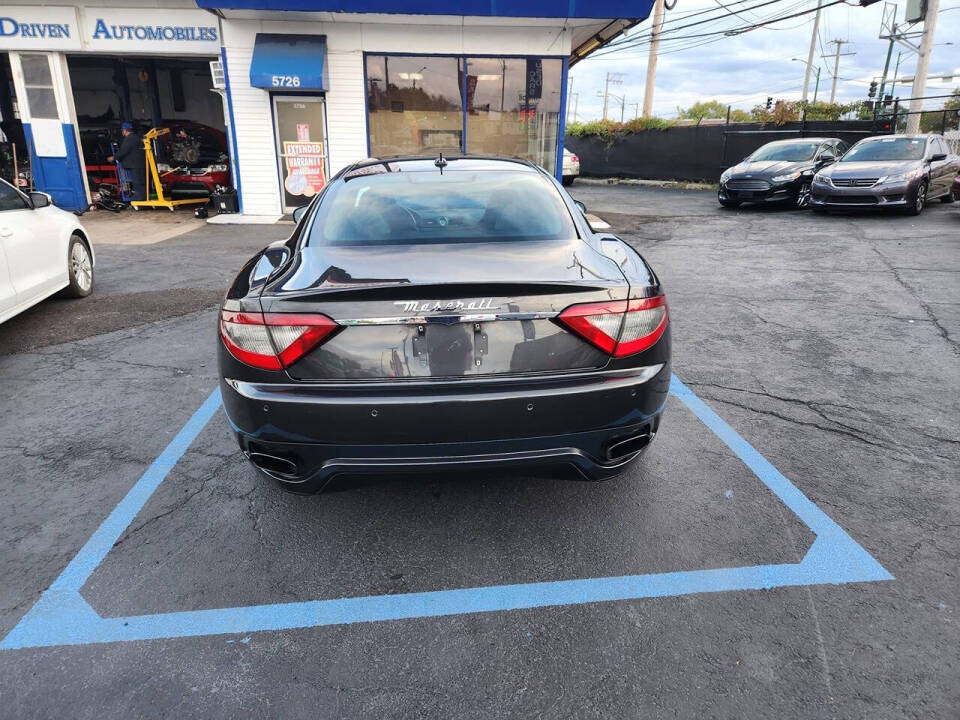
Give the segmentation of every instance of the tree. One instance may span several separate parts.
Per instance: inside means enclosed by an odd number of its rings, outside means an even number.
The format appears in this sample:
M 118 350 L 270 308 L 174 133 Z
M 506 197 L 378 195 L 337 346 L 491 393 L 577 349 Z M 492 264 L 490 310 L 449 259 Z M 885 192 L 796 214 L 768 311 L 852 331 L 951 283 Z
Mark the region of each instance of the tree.
M 925 132 L 938 131 L 942 128 L 949 130 L 957 129 L 960 118 L 960 89 L 954 89 L 952 95 L 944 102 L 941 111 L 929 111 L 921 114 L 920 125 L 921 132 Z
M 701 101 L 696 103 L 687 109 L 677 107 L 678 118 L 683 119 L 695 120 L 710 119 L 725 119 L 727 112 L 727 106 L 716 100 L 710 100 L 708 101 Z

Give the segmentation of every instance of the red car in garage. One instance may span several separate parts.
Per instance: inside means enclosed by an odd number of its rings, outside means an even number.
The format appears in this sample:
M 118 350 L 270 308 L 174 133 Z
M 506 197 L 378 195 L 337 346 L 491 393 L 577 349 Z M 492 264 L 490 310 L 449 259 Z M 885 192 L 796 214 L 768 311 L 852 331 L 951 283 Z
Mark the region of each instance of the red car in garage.
M 215 128 L 198 123 L 179 121 L 164 124 L 171 131 L 158 139 L 157 164 L 165 192 L 174 197 L 204 196 L 213 193 L 218 185 L 228 187 L 232 184 L 231 180 L 225 133 Z

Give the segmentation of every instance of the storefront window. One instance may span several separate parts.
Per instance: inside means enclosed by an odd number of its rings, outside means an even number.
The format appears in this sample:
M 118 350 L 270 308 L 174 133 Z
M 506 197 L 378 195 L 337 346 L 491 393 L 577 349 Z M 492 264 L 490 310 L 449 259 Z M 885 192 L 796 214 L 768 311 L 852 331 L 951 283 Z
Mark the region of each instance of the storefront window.
M 462 60 L 452 57 L 366 56 L 367 99 L 371 156 L 378 157 L 401 155 L 436 155 L 440 152 L 455 154 L 462 152 L 463 119 L 460 81 Z
M 558 59 L 524 58 L 468 58 L 467 63 L 466 124 L 468 153 L 501 155 L 527 159 L 541 166 L 551 173 L 555 174 L 562 84 L 562 61 Z

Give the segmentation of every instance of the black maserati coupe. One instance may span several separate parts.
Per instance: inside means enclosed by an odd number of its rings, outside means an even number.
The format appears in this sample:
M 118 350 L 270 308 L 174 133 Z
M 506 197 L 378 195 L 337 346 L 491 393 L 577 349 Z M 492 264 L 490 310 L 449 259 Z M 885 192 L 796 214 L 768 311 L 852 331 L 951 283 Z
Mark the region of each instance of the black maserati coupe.
M 290 490 L 318 492 L 337 474 L 530 465 L 572 467 L 585 479 L 601 479 L 618 474 L 645 449 L 657 432 L 670 383 L 670 340 L 667 305 L 659 279 L 644 258 L 614 235 L 593 232 L 579 204 L 546 171 L 520 160 L 469 157 L 370 159 L 341 170 L 311 204 L 295 213 L 296 227 L 290 239 L 272 244 L 247 262 L 230 287 L 219 315 L 219 366 L 224 407 L 244 453 L 255 466 Z
M 723 172 L 719 180 L 718 201 L 723 207 L 737 207 L 743 203 L 789 202 L 800 208 L 805 208 L 810 204 L 812 178 L 817 171 L 833 163 L 845 153 L 850 146 L 838 138 L 801 138 L 771 142 L 759 148 L 741 162 Z

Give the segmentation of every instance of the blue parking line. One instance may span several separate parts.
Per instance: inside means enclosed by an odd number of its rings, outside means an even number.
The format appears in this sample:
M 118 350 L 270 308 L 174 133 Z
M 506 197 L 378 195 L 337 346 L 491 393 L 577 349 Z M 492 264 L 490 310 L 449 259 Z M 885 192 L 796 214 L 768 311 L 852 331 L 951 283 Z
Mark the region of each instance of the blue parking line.
M 674 375 L 670 391 L 709 428 L 818 536 L 800 563 L 714 569 L 504 585 L 423 592 L 109 618 L 102 617 L 80 596 L 80 589 L 220 406 L 219 389 L 211 394 L 16 627 L 0 643 L 0 650 L 34 647 L 215 635 L 487 612 L 689 594 L 767 589 L 779 587 L 890 580 L 893 576 Z

